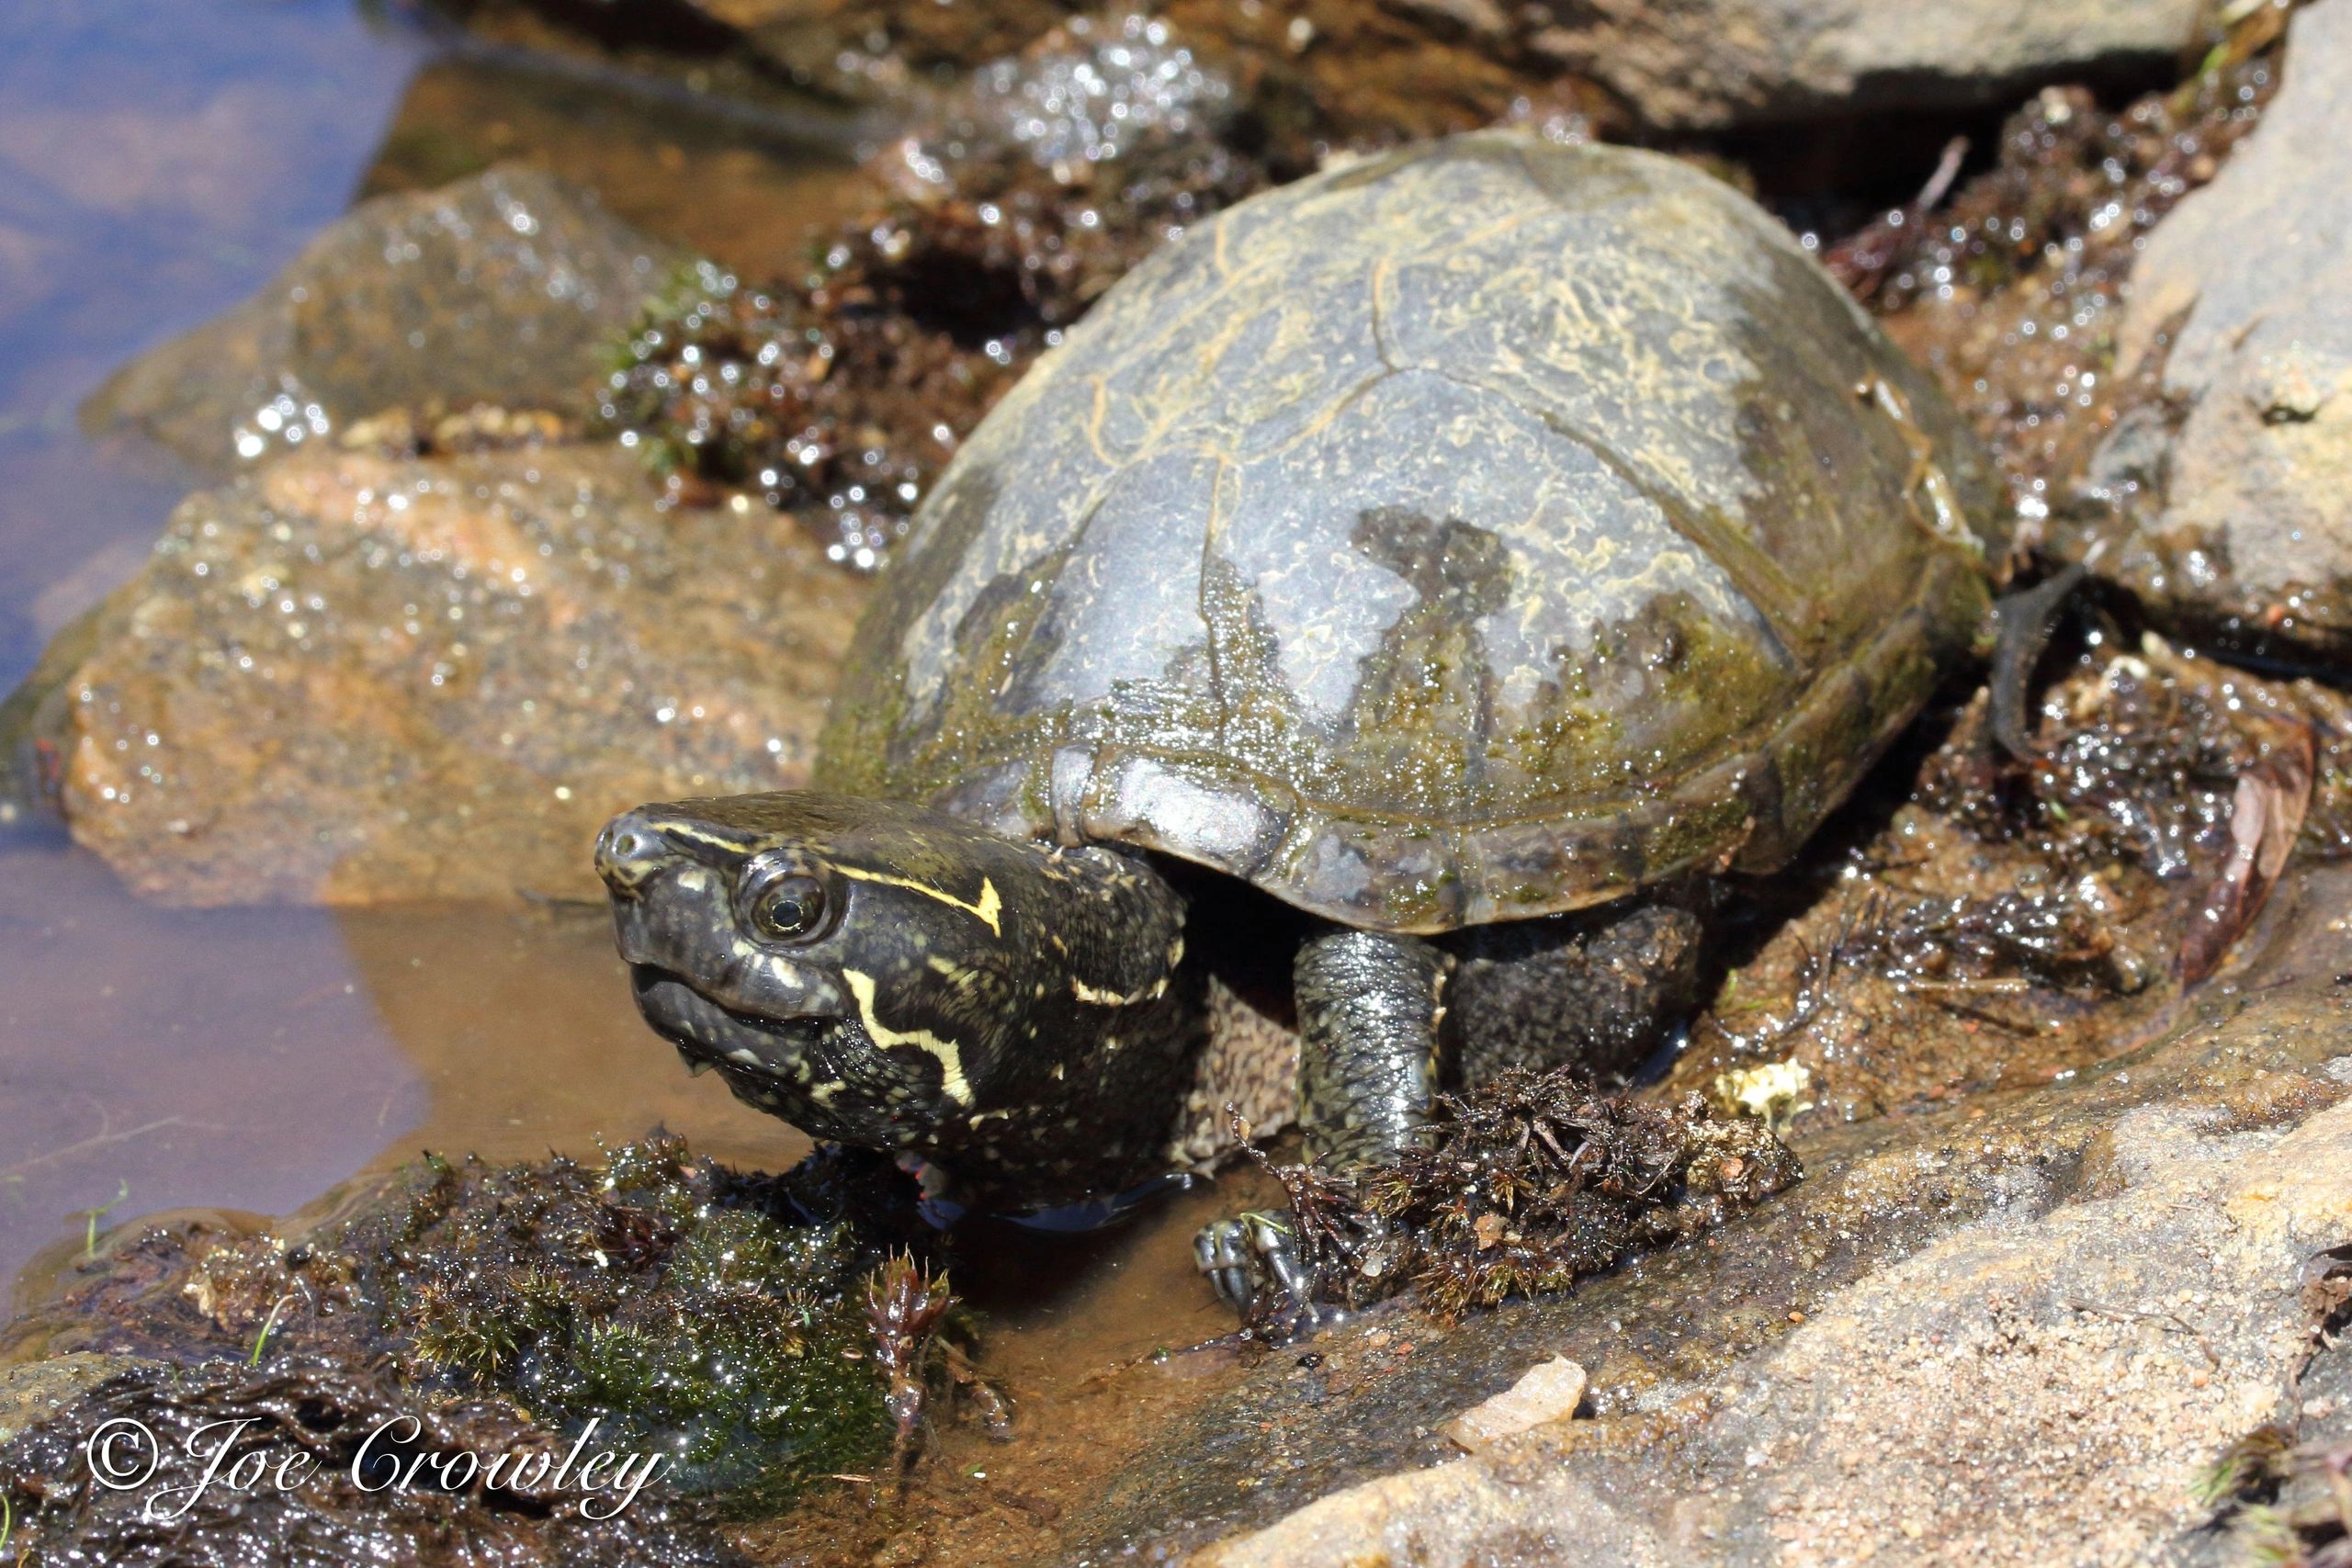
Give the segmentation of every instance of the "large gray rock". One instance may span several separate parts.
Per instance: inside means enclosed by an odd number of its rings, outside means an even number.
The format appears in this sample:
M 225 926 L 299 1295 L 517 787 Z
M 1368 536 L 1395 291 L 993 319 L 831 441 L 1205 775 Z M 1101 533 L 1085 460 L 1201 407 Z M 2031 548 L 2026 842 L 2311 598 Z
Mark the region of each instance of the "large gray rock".
M 459 409 L 480 404 L 584 414 L 614 344 L 684 258 L 606 214 L 589 197 L 543 172 L 500 168 L 439 190 L 369 200 L 327 229 L 251 301 L 137 359 L 109 379 L 85 406 L 84 420 L 93 430 L 136 429 L 211 472 L 221 472 L 326 436 L 357 420 L 390 410 Z
M 2093 479 L 2122 500 L 2139 529 L 2108 549 L 2098 564 L 2174 623 L 2250 649 L 2342 661 L 2352 658 L 2352 0 L 2320 0 L 2292 20 L 2281 86 L 2260 124 L 2212 184 L 2189 197 L 2154 231 L 2138 265 L 2118 347 L 2123 377 L 2160 367 L 2165 410 L 2147 405 L 2119 426 L 2094 465 Z M 2187 411 L 2167 449 L 2163 426 Z
M 1589 5 L 1555 5 L 1563 24 L 1535 33 L 1532 48 L 1616 89 L 1655 126 L 1704 128 L 1871 109 L 1991 103 L 2010 96 L 2022 85 L 2099 68 L 2168 62 L 2193 43 L 2199 25 L 2199 0 L 1962 0 L 1925 6 L 1905 0 L 1590 0 Z
M 635 457 L 611 447 L 549 447 L 409 461 L 334 450 L 288 457 L 182 504 L 141 577 L 109 602 L 89 655 L 51 700 L 43 728 L 60 765 L 70 828 L 143 895 L 175 903 L 334 902 L 541 894 L 601 898 L 590 863 L 594 837 L 611 812 L 646 799 L 790 787 L 801 783 L 864 582 L 831 566 L 790 519 L 762 507 L 663 510 Z

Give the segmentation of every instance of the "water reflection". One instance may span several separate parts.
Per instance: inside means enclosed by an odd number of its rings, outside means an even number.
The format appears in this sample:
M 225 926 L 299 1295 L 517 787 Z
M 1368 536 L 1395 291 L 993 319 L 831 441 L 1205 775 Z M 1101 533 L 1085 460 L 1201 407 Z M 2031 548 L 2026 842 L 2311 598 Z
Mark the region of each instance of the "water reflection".
M 42 633 L 129 573 L 184 485 L 154 461 L 90 451 L 74 436 L 74 406 L 117 363 L 243 298 L 345 206 L 424 45 L 415 29 L 396 20 L 365 21 L 346 0 L 49 0 L 0 8 L 0 687 L 29 669 Z
M 713 1078 L 691 1078 L 673 1050 L 647 1030 L 630 1001 L 626 969 L 614 950 L 609 918 L 601 907 L 560 905 L 514 910 L 475 906 L 413 906 L 345 911 L 340 918 L 345 951 L 381 1023 L 424 1091 L 430 1113 L 387 1154 L 395 1162 L 415 1148 L 475 1152 L 492 1159 L 520 1159 L 634 1138 L 659 1123 L 684 1134 L 699 1153 L 772 1169 L 797 1162 L 810 1147 L 804 1136 L 775 1119 L 736 1103 Z
M 572 76 L 475 54 L 458 62 L 405 6 L 335 0 L 46 0 L 0 8 L 0 694 L 28 672 L 46 637 L 135 572 L 174 503 L 199 480 L 151 452 L 89 444 L 75 430 L 75 405 L 122 361 L 247 298 L 364 189 L 399 189 L 504 157 L 537 163 L 594 186 L 624 215 L 732 259 L 793 256 L 854 192 L 837 131 L 763 110 L 731 145 L 708 120 L 639 91 L 600 107 Z M 636 1018 L 599 916 L 495 908 L 171 910 L 142 905 L 53 828 L 0 827 L 0 1278 L 82 1225 L 76 1213 L 108 1204 L 107 1223 L 183 1205 L 286 1213 L 356 1173 L 431 1147 L 514 1158 L 634 1136 L 663 1120 L 716 1155 L 771 1166 L 798 1157 L 798 1136 L 686 1074 Z
M 637 1018 L 601 912 L 410 907 L 328 916 L 311 909 L 164 909 L 132 899 L 95 859 L 50 838 L 0 844 L 0 1279 L 79 1223 L 75 1213 L 108 1204 L 107 1223 L 159 1209 L 198 1205 L 282 1213 L 359 1171 L 398 1163 L 428 1147 L 515 1159 L 624 1140 L 663 1122 L 719 1158 L 771 1167 L 797 1159 L 808 1144 L 784 1124 L 737 1105 L 711 1081 L 695 1082 Z
M 307 910 L 174 911 L 145 907 L 123 893 L 97 861 L 51 840 L 0 846 L 0 1270 L 11 1271 L 68 1224 L 70 1212 L 120 1200 L 110 1218 L 164 1207 L 200 1204 L 276 1211 L 305 1202 L 424 1115 L 424 1086 L 393 1045 L 333 922 Z

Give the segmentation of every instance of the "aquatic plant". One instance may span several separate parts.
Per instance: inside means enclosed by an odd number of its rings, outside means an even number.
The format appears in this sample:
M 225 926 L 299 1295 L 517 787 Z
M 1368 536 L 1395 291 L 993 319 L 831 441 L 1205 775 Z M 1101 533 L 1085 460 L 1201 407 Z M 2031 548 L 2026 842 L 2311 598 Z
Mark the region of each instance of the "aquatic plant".
M 277 1235 L 153 1229 L 111 1250 L 57 1310 L 68 1337 L 100 1369 L 44 1419 L 0 1446 L 0 1495 L 44 1562 L 412 1561 L 447 1546 L 462 1561 L 733 1562 L 717 1519 L 779 1512 L 818 1477 L 857 1470 L 890 1450 L 899 1400 L 949 1374 L 925 1343 L 907 1342 L 898 1365 L 879 1366 L 867 1312 L 869 1278 L 887 1257 L 920 1269 L 892 1218 L 904 1184 L 884 1161 L 823 1155 L 780 1177 L 743 1177 L 691 1156 L 681 1139 L 657 1134 L 589 1163 L 560 1157 L 507 1167 L 428 1156 L 383 1194 L 290 1245 Z M 368 1430 L 413 1416 L 421 1434 L 401 1450 L 566 1451 L 576 1442 L 662 1461 L 624 1519 L 583 1527 L 577 1508 L 469 1476 L 460 1484 L 379 1492 L 339 1481 L 268 1497 L 222 1489 L 170 1521 L 141 1517 L 137 1494 L 58 1486 L 66 1450 L 114 1417 L 136 1417 L 170 1442 L 215 1423 L 250 1419 L 234 1454 L 299 1450 L 344 1478 Z
M 232 1359 L 182 1368 L 125 1357 L 53 1414 L 0 1443 L 0 1491 L 17 1531 L 12 1562 L 128 1568 L 269 1562 L 283 1568 L 337 1568 L 349 1562 L 490 1562 L 596 1568 L 657 1562 L 689 1568 L 719 1568 L 742 1562 L 703 1506 L 655 1485 L 608 1517 L 609 1497 L 582 1511 L 582 1489 L 551 1463 L 512 1464 L 494 1484 L 472 1466 L 447 1465 L 414 1484 L 390 1484 L 379 1459 L 398 1469 L 426 1456 L 562 1456 L 566 1438 L 499 1398 L 421 1400 L 383 1364 L 332 1354 L 290 1354 L 252 1368 Z M 90 1435 L 136 1421 L 161 1455 L 220 1453 L 213 1483 L 200 1486 L 201 1465 L 160 1470 L 151 1483 L 119 1488 L 88 1484 Z M 126 1464 L 146 1450 L 121 1449 Z
M 682 1141 L 662 1136 L 625 1147 L 598 1168 L 561 1158 L 510 1168 L 440 1160 L 390 1228 L 378 1263 L 381 1322 L 401 1371 L 418 1385 L 509 1394 L 543 1419 L 569 1430 L 594 1420 L 624 1440 L 660 1446 L 681 1491 L 726 1494 L 731 1508 L 769 1508 L 790 1499 L 811 1476 L 856 1468 L 881 1450 L 888 1430 L 882 1391 L 865 1357 L 866 1327 L 855 1290 L 875 1258 L 871 1244 L 846 1220 L 812 1224 L 789 1210 L 787 1196 L 689 1156 Z
M 1800 1179 L 1797 1158 L 1760 1120 L 1720 1115 L 1695 1093 L 1667 1103 L 1601 1089 L 1575 1068 L 1541 1072 L 1514 1067 L 1462 1094 L 1441 1096 L 1429 1139 L 1389 1164 L 1343 1178 L 1311 1165 L 1268 1168 L 1284 1188 L 1301 1229 L 1302 1252 L 1324 1300 L 1357 1306 L 1408 1288 L 1426 1309 L 1448 1318 L 1517 1295 L 1559 1292 L 1632 1256 L 1702 1232 Z M 1263 1295 L 1253 1311 L 1252 1327 L 1277 1331 L 1311 1314 L 1312 1303 L 1287 1301 L 1275 1292 Z

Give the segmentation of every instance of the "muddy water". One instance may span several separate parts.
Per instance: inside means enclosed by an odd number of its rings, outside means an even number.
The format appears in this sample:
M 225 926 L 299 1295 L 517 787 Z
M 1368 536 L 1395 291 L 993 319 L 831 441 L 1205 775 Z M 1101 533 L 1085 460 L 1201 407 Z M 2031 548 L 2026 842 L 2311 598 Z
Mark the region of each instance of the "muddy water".
M 75 432 L 74 406 L 118 363 L 246 297 L 360 192 L 430 183 L 505 158 L 542 164 L 592 186 L 624 216 L 747 265 L 793 254 L 851 198 L 849 127 L 785 104 L 723 124 L 691 102 L 691 85 L 644 81 L 622 63 L 541 57 L 526 39 L 466 44 L 401 6 L 340 0 L 60 0 L 0 9 L 0 693 L 27 674 L 47 637 L 133 572 L 177 499 L 199 480 L 143 452 L 92 446 Z M 281 1214 L 427 1147 L 515 1158 L 626 1139 L 662 1121 L 718 1157 L 775 1168 L 806 1150 L 798 1135 L 687 1077 L 635 1018 L 600 910 L 400 908 L 335 915 L 310 909 L 174 910 L 142 906 L 52 827 L 0 825 L 0 1280 L 46 1248 L 51 1263 L 78 1250 L 93 1209 L 107 1225 L 183 1206 Z

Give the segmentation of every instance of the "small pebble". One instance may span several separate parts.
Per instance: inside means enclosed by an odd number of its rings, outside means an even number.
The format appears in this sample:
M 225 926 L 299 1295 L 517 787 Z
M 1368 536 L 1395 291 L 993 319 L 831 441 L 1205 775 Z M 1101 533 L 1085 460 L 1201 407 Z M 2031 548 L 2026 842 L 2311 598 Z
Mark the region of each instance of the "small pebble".
M 1549 1422 L 1572 1416 L 1589 1384 L 1586 1371 L 1575 1361 L 1556 1357 L 1530 1370 L 1510 1389 L 1461 1414 L 1442 1429 L 1449 1439 L 1466 1451 L 1476 1453 L 1497 1442 Z

